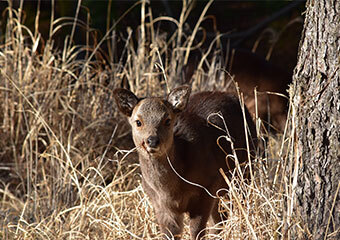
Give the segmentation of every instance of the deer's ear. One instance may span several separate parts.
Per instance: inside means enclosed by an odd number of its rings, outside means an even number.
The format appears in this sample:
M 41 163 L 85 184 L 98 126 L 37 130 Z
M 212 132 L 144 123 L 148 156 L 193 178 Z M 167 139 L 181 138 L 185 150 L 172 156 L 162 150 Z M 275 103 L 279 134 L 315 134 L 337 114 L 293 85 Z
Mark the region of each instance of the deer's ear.
M 124 114 L 129 117 L 130 117 L 134 108 L 139 101 L 139 99 L 130 91 L 126 89 L 118 88 L 113 91 L 113 95 L 114 97 L 119 110 Z
M 183 111 L 186 107 L 189 99 L 190 93 L 191 92 L 190 87 L 186 86 L 182 86 L 172 90 L 168 95 L 167 97 L 167 101 L 172 105 L 174 112 L 178 112 Z

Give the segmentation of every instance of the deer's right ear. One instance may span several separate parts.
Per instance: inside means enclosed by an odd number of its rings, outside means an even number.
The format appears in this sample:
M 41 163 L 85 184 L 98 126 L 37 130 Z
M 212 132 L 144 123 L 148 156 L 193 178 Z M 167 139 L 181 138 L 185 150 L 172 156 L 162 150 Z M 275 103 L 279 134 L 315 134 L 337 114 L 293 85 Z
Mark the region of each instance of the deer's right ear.
M 114 97 L 119 110 L 124 114 L 129 117 L 130 117 L 134 108 L 139 101 L 139 99 L 130 91 L 126 89 L 118 88 L 113 91 L 113 95 Z

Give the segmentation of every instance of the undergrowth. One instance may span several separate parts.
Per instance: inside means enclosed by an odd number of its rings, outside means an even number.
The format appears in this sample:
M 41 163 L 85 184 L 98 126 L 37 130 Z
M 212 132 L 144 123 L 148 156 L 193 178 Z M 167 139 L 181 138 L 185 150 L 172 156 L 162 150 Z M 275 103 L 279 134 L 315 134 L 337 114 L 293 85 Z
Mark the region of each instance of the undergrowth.
M 183 7 L 179 20 L 164 16 L 153 18 L 151 7 L 144 1 L 136 3 L 133 7 L 142 9 L 139 29 L 118 33 L 113 25 L 101 40 L 91 42 L 96 36 L 95 31 L 76 17 L 72 19 L 52 19 L 49 39 L 42 39 L 37 21 L 33 31 L 24 25 L 22 10 L 12 8 L 9 0 L 9 6 L 6 10 L 6 30 L 0 46 L 0 125 L 0 239 L 160 239 L 160 235 L 151 206 L 141 187 L 141 175 L 130 138 L 129 127 L 124 118 L 119 114 L 113 101 L 112 92 L 116 87 L 128 87 L 139 96 L 163 96 L 171 89 L 184 83 L 190 84 L 194 92 L 201 90 L 226 89 L 226 75 L 220 55 L 219 34 L 206 50 L 200 49 L 201 43 L 197 36 L 201 25 L 211 1 L 206 6 L 194 29 L 190 29 L 186 22 L 192 8 L 192 2 L 183 1 Z M 290 167 L 286 161 L 292 137 L 287 134 L 280 137 L 270 137 L 264 154 L 257 156 L 253 171 L 254 179 L 250 185 L 236 179 L 225 182 L 229 190 L 221 198 L 221 214 L 228 214 L 228 220 L 212 227 L 222 228 L 218 238 L 223 239 L 280 239 L 290 237 L 290 227 L 295 224 L 290 208 L 291 183 L 288 176 Z M 201 51 L 201 57 L 192 77 L 186 81 L 185 70 L 190 54 L 193 49 Z M 67 25 L 72 25 L 72 31 L 65 39 L 63 48 L 56 48 L 54 40 L 58 32 Z M 89 39 L 85 45 L 74 45 L 73 36 L 75 30 L 83 29 Z M 177 28 L 173 34 L 163 32 L 155 26 L 161 21 L 171 21 Z M 106 58 L 101 51 L 104 44 L 109 44 L 111 51 Z M 117 40 L 125 47 L 117 51 Z M 187 227 L 183 239 L 189 239 Z

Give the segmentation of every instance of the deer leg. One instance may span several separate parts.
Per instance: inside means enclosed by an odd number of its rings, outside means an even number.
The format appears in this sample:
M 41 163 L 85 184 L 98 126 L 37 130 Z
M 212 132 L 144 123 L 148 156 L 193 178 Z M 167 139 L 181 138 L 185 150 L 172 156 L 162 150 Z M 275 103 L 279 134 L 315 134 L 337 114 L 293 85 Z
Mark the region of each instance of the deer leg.
M 226 213 L 219 213 L 218 209 L 219 207 L 219 200 L 215 200 L 213 206 L 211 213 L 211 217 L 213 221 L 214 225 L 216 225 L 222 221 L 225 220 L 227 220 L 227 216 Z M 220 227 L 222 226 L 217 226 L 218 228 L 214 228 L 212 231 L 213 234 L 218 234 L 222 229 Z
M 183 214 L 179 213 L 177 213 L 171 210 L 160 201 L 157 195 L 157 192 L 154 191 L 144 179 L 143 180 L 143 188 L 144 190 L 147 194 L 150 200 L 153 207 L 154 207 L 156 219 L 162 233 L 166 235 L 165 239 L 172 239 L 173 236 L 175 240 L 180 239 L 180 236 L 182 232 L 183 224 Z
M 204 236 L 206 231 L 205 230 L 207 222 L 209 218 L 214 200 L 207 196 L 208 197 L 204 197 L 204 199 L 200 198 L 196 205 L 194 203 L 189 212 L 190 222 L 190 229 L 191 239 L 193 240 L 200 239 Z
M 175 238 L 173 239 L 178 240 L 180 239 L 183 227 L 183 214 L 177 214 L 169 211 L 168 209 L 160 208 L 156 213 L 156 218 L 158 223 L 160 227 L 161 232 L 165 234 L 166 235 L 165 239 L 170 239 Z

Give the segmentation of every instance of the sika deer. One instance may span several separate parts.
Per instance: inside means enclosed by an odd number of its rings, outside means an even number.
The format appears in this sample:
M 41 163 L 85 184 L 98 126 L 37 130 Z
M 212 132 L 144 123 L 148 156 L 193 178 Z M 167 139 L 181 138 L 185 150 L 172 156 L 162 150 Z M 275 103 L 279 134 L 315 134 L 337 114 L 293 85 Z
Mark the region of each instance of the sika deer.
M 162 232 L 169 236 L 175 236 L 175 239 L 180 239 L 183 225 L 183 214 L 188 212 L 190 219 L 190 230 L 192 239 L 198 239 L 203 236 L 208 219 L 210 215 L 216 223 L 222 221 L 217 211 L 218 201 L 210 196 L 201 188 L 187 183 L 178 176 L 171 167 L 172 166 L 179 175 L 190 181 L 205 187 L 210 193 L 215 194 L 218 189 L 225 188 L 226 184 L 220 174 L 218 169 L 223 168 L 227 173 L 235 167 L 234 161 L 230 159 L 226 160 L 226 154 L 217 146 L 217 139 L 226 133 L 208 124 L 207 119 L 210 114 L 220 112 L 224 118 L 240 162 L 245 162 L 247 158 L 246 135 L 244 131 L 244 123 L 242 111 L 238 99 L 225 93 L 219 92 L 203 92 L 196 94 L 189 99 L 190 90 L 186 85 L 175 89 L 164 99 L 154 97 L 139 99 L 131 92 L 125 89 L 114 89 L 114 96 L 119 110 L 127 116 L 132 129 L 132 136 L 138 152 L 143 179 L 143 188 L 150 199 L 155 210 L 156 218 Z M 247 110 L 245 109 L 246 120 L 249 128 L 249 143 L 252 155 L 257 145 L 255 127 Z M 216 116 L 208 119 L 216 125 L 224 129 L 223 121 Z M 232 153 L 230 143 L 226 141 L 219 143 L 228 154 Z
M 287 95 L 286 89 L 287 90 L 291 81 L 291 75 L 286 70 L 247 50 L 237 49 L 230 54 L 228 63 L 225 67 L 234 78 L 244 95 L 245 99 L 245 103 L 251 115 L 255 118 L 256 113 L 255 104 L 257 105 L 259 118 L 263 121 L 265 128 L 274 133 L 283 133 L 287 117 L 288 105 L 288 100 L 282 95 Z M 186 82 L 190 82 L 195 70 L 197 70 L 198 61 L 200 60 L 201 56 L 193 55 L 185 68 L 185 76 Z M 258 93 L 256 104 L 254 95 L 254 88 L 257 88 Z M 229 92 L 236 93 L 236 90 L 233 84 L 230 87 Z M 269 94 L 266 92 L 277 93 L 281 95 Z M 230 80 L 229 76 L 226 80 Z
M 268 94 L 265 92 L 271 92 L 283 95 L 287 95 L 286 89 L 287 90 L 291 81 L 291 75 L 285 70 L 253 53 L 242 50 L 237 50 L 233 56 L 233 60 L 230 64 L 229 69 L 232 75 L 234 75 L 234 79 L 239 85 L 240 89 L 245 95 L 245 103 L 251 114 L 255 117 L 255 105 L 254 88 L 256 87 L 259 93 L 257 97 L 258 115 L 264 122 L 265 127 L 275 133 L 276 132 L 283 133 L 287 117 L 288 106 L 288 102 L 287 98 L 273 94 Z

